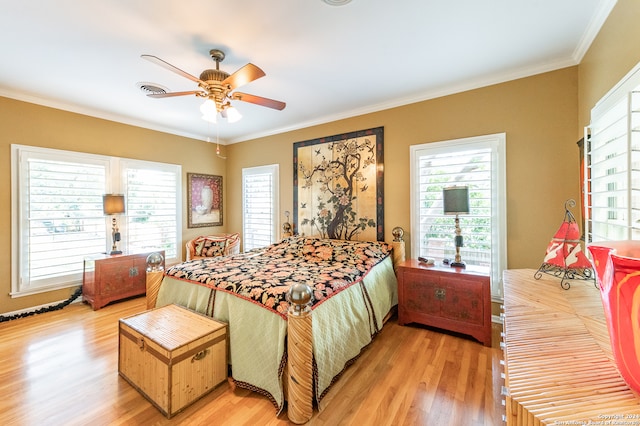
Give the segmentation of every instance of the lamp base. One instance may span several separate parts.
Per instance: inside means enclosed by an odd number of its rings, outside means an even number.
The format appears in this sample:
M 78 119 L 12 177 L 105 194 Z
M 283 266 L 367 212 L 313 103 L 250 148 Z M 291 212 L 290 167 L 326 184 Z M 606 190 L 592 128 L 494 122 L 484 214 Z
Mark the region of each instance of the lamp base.
M 122 251 L 118 250 L 112 250 L 109 254 L 111 255 L 122 254 Z
M 455 262 L 450 262 L 450 266 L 453 267 L 455 267 L 466 268 L 466 264 L 464 262 L 460 261 L 461 262 L 457 262 L 453 261 Z

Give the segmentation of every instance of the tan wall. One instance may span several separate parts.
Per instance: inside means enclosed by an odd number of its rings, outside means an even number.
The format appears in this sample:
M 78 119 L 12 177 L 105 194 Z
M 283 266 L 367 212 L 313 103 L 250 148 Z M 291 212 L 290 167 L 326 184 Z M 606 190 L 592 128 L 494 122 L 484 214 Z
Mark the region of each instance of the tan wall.
M 241 168 L 278 163 L 280 168 L 280 211 L 292 211 L 293 143 L 300 141 L 384 125 L 385 239 L 390 240 L 393 226 L 401 226 L 407 231 L 407 245 L 410 246 L 409 146 L 417 144 L 504 132 L 507 136 L 507 166 L 508 262 L 510 268 L 538 268 L 543 258 L 548 242 L 563 220 L 565 199 L 579 197 L 579 153 L 575 129 L 577 125 L 577 66 L 566 69 L 436 99 L 237 144 L 227 146 L 229 195 L 227 199 L 229 211 L 241 212 Z M 242 223 L 240 214 L 230 217 L 228 224 L 230 230 L 241 231 Z
M 67 299 L 75 289 L 61 290 L 38 295 L 16 298 L 10 298 L 11 284 L 11 188 L 10 145 L 15 144 L 27 145 L 169 163 L 182 165 L 183 188 L 186 188 L 186 172 L 221 174 L 225 183 L 226 163 L 215 155 L 215 145 L 200 141 L 121 124 L 0 97 L 0 166 L 0 249 L 3 254 L 0 258 L 0 314 Z M 226 231 L 225 227 L 187 229 L 187 212 L 183 207 L 183 241 L 203 233 Z M 183 205 L 186 209 L 186 190 L 183 194 Z
M 636 0 L 618 0 L 615 7 L 593 43 L 581 62 L 579 68 L 579 125 L 578 132 L 582 132 L 584 127 L 590 123 L 590 111 L 598 100 L 603 96 L 640 61 L 640 46 L 638 42 L 640 38 L 640 26 L 637 21 L 640 16 L 640 2 Z

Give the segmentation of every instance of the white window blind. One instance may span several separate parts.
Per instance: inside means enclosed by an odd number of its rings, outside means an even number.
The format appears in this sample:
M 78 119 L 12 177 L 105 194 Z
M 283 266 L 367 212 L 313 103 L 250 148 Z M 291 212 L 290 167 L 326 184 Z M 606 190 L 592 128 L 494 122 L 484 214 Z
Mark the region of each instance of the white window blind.
M 244 251 L 266 246 L 275 242 L 277 238 L 278 194 L 278 165 L 265 166 L 243 169 L 243 245 Z
M 591 123 L 586 133 L 585 156 L 585 231 L 587 243 L 608 240 L 640 239 L 640 72 L 637 66 L 592 109 Z
M 181 239 L 181 170 L 180 166 L 27 146 L 11 145 L 12 163 L 12 272 L 11 295 L 17 297 L 55 289 L 81 285 L 85 257 L 107 252 L 111 245 L 111 219 L 104 215 L 102 202 L 104 193 L 125 193 L 127 211 L 117 219 L 124 239 L 118 247 L 128 253 L 165 249 L 167 261 L 179 258 L 178 243 Z
M 86 255 L 103 252 L 105 245 L 105 224 L 102 209 L 102 196 L 105 192 L 108 161 L 96 159 L 83 159 L 76 155 L 27 149 L 15 154 L 19 159 L 20 179 L 18 185 L 21 203 L 17 212 L 23 244 L 17 254 L 18 266 L 15 270 L 19 275 L 19 289 L 26 293 L 70 283 L 77 285 L 82 281 L 83 260 Z
M 178 166 L 168 165 L 162 166 L 138 162 L 125 161 L 123 165 L 125 180 L 127 207 L 127 214 L 126 245 L 129 252 L 140 252 L 152 250 L 164 250 L 166 259 L 176 259 L 182 255 L 177 253 L 179 237 L 178 224 L 180 215 L 178 191 L 180 187 L 180 172 Z
M 504 163 L 505 134 L 426 144 L 411 147 L 412 257 L 425 256 L 441 261 L 454 258 L 456 251 L 454 240 L 454 216 L 444 214 L 442 189 L 451 186 L 469 186 L 469 215 L 459 215 L 464 245 L 461 249 L 462 260 L 467 264 L 486 268 L 491 274 L 494 295 L 501 295 L 501 274 L 506 265 L 506 247 Z

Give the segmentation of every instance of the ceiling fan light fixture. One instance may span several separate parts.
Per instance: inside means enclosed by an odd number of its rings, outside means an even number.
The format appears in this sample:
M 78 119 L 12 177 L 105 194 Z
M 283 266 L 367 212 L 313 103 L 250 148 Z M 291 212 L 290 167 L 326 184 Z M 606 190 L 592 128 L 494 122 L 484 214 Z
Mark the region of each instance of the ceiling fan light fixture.
M 231 107 L 226 108 L 225 112 L 226 112 L 227 117 L 227 121 L 230 123 L 234 123 L 240 120 L 242 117 L 238 110 L 231 106 Z
M 204 103 L 200 106 L 200 110 L 202 114 L 202 119 L 212 123 L 216 123 L 217 108 L 215 102 L 210 99 L 206 99 Z

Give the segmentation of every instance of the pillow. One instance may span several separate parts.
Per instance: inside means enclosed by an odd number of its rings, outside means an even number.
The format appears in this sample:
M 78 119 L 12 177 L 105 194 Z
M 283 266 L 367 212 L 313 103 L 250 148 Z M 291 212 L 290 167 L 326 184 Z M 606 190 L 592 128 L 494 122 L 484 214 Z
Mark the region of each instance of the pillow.
M 212 257 L 217 256 L 221 256 L 225 254 L 225 250 L 227 243 L 227 238 L 213 238 L 207 237 L 203 242 L 202 252 L 201 256 Z
M 205 243 L 205 239 L 198 241 L 197 245 L 195 247 L 195 255 L 198 256 L 202 256 L 202 250 Z
M 198 256 L 207 257 L 222 256 L 230 254 L 235 254 L 239 253 L 240 239 L 238 232 L 231 234 L 224 234 L 200 237 L 195 248 L 195 255 Z
M 224 237 L 226 242 L 224 250 L 225 255 L 231 254 L 235 254 L 239 252 L 240 239 L 238 233 L 232 233 L 234 234 L 229 234 Z
M 288 256 L 297 257 L 302 256 L 302 251 L 304 244 L 304 238 L 293 235 L 295 236 L 286 237 L 282 241 L 273 244 L 267 247 L 267 251 L 272 254 L 278 254 L 284 257 Z

